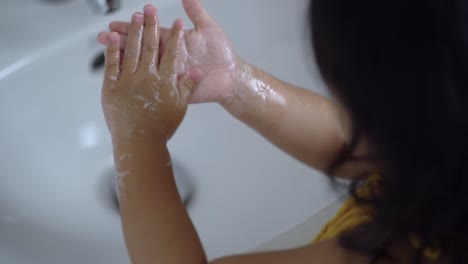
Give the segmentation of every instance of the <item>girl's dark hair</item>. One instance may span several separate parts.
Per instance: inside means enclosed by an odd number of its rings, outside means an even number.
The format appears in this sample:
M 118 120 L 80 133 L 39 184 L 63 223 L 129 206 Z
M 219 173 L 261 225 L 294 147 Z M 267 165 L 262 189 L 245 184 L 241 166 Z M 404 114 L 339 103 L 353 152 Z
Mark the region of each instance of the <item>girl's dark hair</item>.
M 348 111 L 351 117 L 356 139 L 363 137 L 371 144 L 373 157 L 379 165 L 381 179 L 378 193 L 371 197 L 356 197 L 361 203 L 375 207 L 375 221 L 341 237 L 342 247 L 367 254 L 375 261 L 386 255 L 389 247 L 409 240 L 411 234 L 417 235 L 425 246 L 438 246 L 450 263 L 465 263 L 468 259 L 468 82 L 468 0 L 393 0 L 387 1 L 365 0 L 358 1 L 342 0 L 312 0 L 310 7 L 310 21 L 316 58 L 323 77 L 332 86 L 337 97 Z M 423 253 L 415 251 L 414 263 L 421 263 Z M 348 149 L 344 151 L 349 156 L 353 149 Z M 354 186 L 351 194 L 357 196 Z

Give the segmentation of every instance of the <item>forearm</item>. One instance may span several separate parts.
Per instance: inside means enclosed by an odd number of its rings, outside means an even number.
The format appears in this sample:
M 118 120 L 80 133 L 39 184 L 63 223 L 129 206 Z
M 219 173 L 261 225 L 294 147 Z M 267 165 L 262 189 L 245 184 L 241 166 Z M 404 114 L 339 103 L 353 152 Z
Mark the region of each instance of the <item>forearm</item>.
M 120 207 L 125 238 L 130 258 L 134 264 L 159 263 L 207 263 L 201 244 L 184 206 L 178 194 L 173 174 L 168 151 L 165 144 L 149 144 L 144 141 L 133 140 L 125 143 L 114 144 L 114 153 L 119 184 Z
M 239 82 L 235 89 L 235 95 L 222 104 L 231 114 L 257 131 L 274 144 L 294 157 L 315 168 L 324 171 L 336 157 L 346 144 L 348 137 L 339 108 L 335 103 L 328 99 L 315 93 L 289 85 L 281 81 L 253 66 L 246 65 L 239 75 Z

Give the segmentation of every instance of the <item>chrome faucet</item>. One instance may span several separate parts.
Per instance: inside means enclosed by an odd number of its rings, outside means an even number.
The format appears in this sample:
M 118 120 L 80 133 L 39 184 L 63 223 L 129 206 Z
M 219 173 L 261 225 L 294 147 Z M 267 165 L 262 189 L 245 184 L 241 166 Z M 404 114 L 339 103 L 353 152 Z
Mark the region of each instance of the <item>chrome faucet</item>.
M 121 0 L 88 0 L 88 2 L 95 11 L 102 14 L 106 14 L 111 13 L 119 9 L 121 4 Z

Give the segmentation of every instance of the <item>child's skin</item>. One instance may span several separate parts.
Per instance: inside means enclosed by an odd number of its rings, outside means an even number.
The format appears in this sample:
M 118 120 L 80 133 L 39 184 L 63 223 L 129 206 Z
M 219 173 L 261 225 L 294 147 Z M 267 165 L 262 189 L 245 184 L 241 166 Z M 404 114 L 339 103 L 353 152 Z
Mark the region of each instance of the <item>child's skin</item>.
M 224 32 L 208 14 L 199 0 L 183 0 L 184 7 L 195 26 L 194 30 L 184 31 L 183 22 L 177 19 L 171 29 L 160 29 L 155 8 L 149 4 L 144 9 L 144 13 L 135 13 L 130 24 L 119 22 L 110 24 L 111 32 L 99 34 L 99 42 L 107 45 L 105 74 L 102 92 L 102 105 L 113 143 L 115 163 L 119 178 L 120 206 L 124 232 L 130 258 L 134 264 L 153 263 L 207 263 L 201 243 L 178 193 L 173 176 L 170 156 L 166 145 L 184 118 L 189 102 L 219 102 L 227 110 L 293 156 L 318 169 L 325 170 L 349 140 L 349 128 L 344 114 L 336 104 L 314 93 L 288 85 L 238 58 Z M 344 251 L 333 239 L 314 245 L 292 250 L 224 258 L 213 262 L 225 264 L 252 263 L 351 263 L 349 257 L 360 264 L 366 259 Z M 352 164 L 341 171 L 342 175 L 351 175 L 368 165 Z M 121 55 L 121 48 L 126 50 Z
M 286 152 L 318 170 L 325 171 L 343 148 L 348 143 L 350 136 L 350 129 L 345 114 L 337 104 L 315 93 L 288 84 L 281 81 L 239 58 L 226 34 L 208 14 L 199 0 L 183 0 L 184 7 L 189 17 L 195 25 L 195 29 L 186 31 L 181 50 L 182 62 L 178 70 L 179 74 L 195 69 L 203 71 L 204 76 L 199 84 L 193 88 L 190 103 L 217 102 L 223 105 L 226 110 L 248 125 L 255 129 L 266 138 Z M 351 177 L 369 168 L 369 164 L 349 162 L 336 171 L 336 176 L 345 177 Z M 131 30 L 130 24 L 126 22 L 112 22 L 109 26 L 111 31 L 119 33 L 120 37 L 120 49 L 125 50 L 127 36 Z M 167 43 L 169 28 L 160 28 L 160 48 L 163 55 Z M 98 37 L 99 43 L 106 44 L 110 32 L 102 32 Z M 357 151 L 357 155 L 362 155 L 367 149 L 363 143 Z

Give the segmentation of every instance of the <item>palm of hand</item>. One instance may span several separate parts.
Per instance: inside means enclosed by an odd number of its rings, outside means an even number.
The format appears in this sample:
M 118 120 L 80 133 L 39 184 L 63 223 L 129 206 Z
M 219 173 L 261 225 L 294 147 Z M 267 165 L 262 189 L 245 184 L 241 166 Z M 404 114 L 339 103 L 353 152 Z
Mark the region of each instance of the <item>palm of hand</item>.
M 186 52 L 184 60 L 185 71 L 196 69 L 203 71 L 204 77 L 198 86 L 193 92 L 191 101 L 194 103 L 214 101 L 222 101 L 231 95 L 234 85 L 234 81 L 238 64 L 238 60 L 235 54 L 231 43 L 223 30 L 216 25 L 212 25 L 187 31 L 185 37 Z
M 209 15 L 199 0 L 182 0 L 185 11 L 195 26 L 195 29 L 189 30 L 185 32 L 184 42 L 185 47 L 181 48 L 182 61 L 184 62 L 178 71 L 180 75 L 191 71 L 197 69 L 203 72 L 203 78 L 199 84 L 192 92 L 191 103 L 212 102 L 222 102 L 233 96 L 236 84 L 235 81 L 241 66 L 241 61 L 236 55 L 232 45 L 224 31 Z M 129 24 L 125 22 L 117 22 L 110 25 L 110 30 L 119 32 L 124 40 L 127 37 Z M 160 55 L 165 53 L 165 47 L 167 42 L 169 29 L 161 28 L 161 36 L 160 40 L 161 50 Z M 109 33 L 100 34 L 100 43 L 106 44 L 105 36 Z M 125 42 L 122 42 L 120 47 L 125 50 Z

